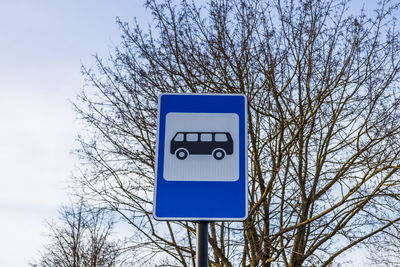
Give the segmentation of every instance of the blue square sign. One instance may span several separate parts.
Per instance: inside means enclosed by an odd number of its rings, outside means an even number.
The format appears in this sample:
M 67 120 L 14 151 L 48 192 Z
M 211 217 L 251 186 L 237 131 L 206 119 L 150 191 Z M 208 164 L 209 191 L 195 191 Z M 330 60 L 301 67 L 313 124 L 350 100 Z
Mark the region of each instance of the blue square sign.
M 217 94 L 162 94 L 159 99 L 158 130 L 158 138 L 156 160 L 156 172 L 154 196 L 153 215 L 157 220 L 230 221 L 238 221 L 245 220 L 248 214 L 247 191 L 247 103 L 245 95 Z

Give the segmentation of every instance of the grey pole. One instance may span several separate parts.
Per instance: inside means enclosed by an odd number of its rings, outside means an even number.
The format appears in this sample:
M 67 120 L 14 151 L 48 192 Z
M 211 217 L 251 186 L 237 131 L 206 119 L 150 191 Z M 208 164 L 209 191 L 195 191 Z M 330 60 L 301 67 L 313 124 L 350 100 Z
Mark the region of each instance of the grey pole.
M 196 267 L 208 267 L 208 222 L 204 221 L 201 221 L 196 223 Z

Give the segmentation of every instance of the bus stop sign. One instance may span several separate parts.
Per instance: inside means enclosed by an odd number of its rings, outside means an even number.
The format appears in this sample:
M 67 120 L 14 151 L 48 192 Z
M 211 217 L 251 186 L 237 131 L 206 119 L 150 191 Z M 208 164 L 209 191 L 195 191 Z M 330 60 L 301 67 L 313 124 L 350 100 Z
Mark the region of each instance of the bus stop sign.
M 245 95 L 217 94 L 162 94 L 159 99 L 155 189 L 154 193 L 153 214 L 157 220 L 225 221 L 240 221 L 246 219 L 248 211 L 247 194 L 247 104 Z

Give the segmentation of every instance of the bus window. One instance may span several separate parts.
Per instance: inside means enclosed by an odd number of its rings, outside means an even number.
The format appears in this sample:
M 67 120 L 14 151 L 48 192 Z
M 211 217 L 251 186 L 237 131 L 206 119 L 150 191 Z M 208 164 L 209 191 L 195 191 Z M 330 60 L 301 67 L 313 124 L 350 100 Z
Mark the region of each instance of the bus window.
M 176 135 L 174 139 L 174 141 L 182 142 L 184 140 L 184 136 L 183 133 L 180 133 L 176 134 Z
M 198 142 L 198 134 L 196 133 L 188 133 L 186 136 L 186 141 L 191 142 Z
M 201 133 L 200 136 L 200 141 L 203 142 L 211 142 L 212 140 L 212 134 L 210 133 Z
M 215 136 L 215 141 L 218 142 L 224 142 L 228 141 L 228 139 L 225 133 L 216 133 Z

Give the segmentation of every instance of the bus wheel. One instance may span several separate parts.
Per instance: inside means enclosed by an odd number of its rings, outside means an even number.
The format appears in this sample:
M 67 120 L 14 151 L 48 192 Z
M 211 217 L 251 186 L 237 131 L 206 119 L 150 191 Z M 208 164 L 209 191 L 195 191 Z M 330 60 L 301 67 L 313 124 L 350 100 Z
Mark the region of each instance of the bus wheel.
M 188 154 L 187 150 L 183 149 L 178 149 L 175 154 L 178 159 L 180 160 L 184 160 L 188 155 Z
M 221 149 L 218 149 L 214 150 L 213 154 L 212 154 L 215 159 L 218 160 L 222 160 L 225 156 L 225 151 Z

